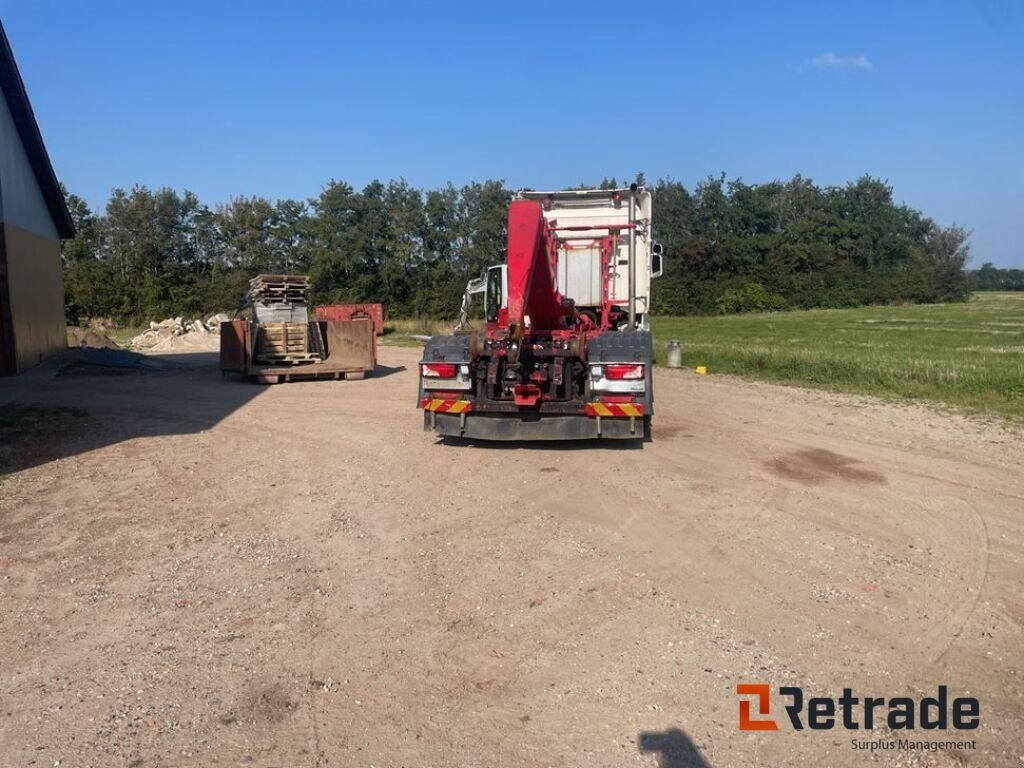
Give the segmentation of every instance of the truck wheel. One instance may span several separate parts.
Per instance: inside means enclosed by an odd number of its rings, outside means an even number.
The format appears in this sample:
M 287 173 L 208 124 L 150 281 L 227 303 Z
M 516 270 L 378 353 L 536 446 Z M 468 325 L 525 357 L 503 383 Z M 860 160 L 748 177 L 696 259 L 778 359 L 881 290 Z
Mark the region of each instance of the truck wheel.
M 653 438 L 652 433 L 652 417 L 648 415 L 643 417 L 643 442 L 652 442 Z

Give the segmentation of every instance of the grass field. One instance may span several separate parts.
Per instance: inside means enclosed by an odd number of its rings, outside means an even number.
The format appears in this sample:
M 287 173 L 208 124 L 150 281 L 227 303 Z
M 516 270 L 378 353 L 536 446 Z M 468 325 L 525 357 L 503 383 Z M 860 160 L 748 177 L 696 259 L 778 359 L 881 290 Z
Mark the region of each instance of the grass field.
M 683 342 L 685 367 L 706 365 L 710 373 L 728 373 L 751 378 L 839 391 L 932 401 L 1024 421 L 1024 293 L 992 293 L 976 293 L 968 303 L 753 314 L 718 317 L 662 317 L 652 320 L 657 358 L 664 360 L 666 343 L 673 338 Z
M 148 323 L 143 325 L 108 326 L 104 331 L 108 336 L 122 346 L 128 347 L 133 338 L 149 328 Z
M 379 343 L 388 346 L 423 346 L 423 341 L 416 336 L 430 336 L 448 334 L 453 332 L 455 325 L 455 321 L 437 321 L 426 319 L 389 319 L 384 322 L 384 332 L 379 338 Z M 477 318 L 471 326 L 478 329 L 483 327 L 483 321 Z

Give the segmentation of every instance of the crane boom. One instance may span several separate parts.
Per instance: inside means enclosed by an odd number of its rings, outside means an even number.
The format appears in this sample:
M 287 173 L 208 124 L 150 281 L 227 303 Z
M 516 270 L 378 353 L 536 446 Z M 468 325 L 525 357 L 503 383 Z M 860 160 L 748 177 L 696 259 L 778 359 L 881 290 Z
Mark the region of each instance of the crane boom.
M 566 321 L 571 313 L 556 285 L 554 254 L 555 240 L 544 218 L 542 203 L 532 200 L 516 200 L 510 203 L 508 221 L 508 249 L 506 262 L 508 267 L 508 321 L 524 331 L 552 331 L 566 328 Z

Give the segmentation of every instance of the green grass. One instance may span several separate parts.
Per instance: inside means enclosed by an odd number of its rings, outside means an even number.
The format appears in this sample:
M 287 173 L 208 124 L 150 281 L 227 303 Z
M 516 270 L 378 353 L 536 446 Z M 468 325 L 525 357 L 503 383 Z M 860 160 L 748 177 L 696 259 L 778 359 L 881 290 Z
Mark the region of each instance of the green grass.
M 388 346 L 401 346 L 410 347 L 423 346 L 423 340 L 414 337 L 419 336 L 432 336 L 452 333 L 456 324 L 452 321 L 435 321 L 427 319 L 392 319 L 385 322 L 383 332 L 379 338 L 380 344 Z M 482 323 L 478 322 L 475 327 L 482 327 Z
M 684 346 L 684 366 L 707 365 L 709 373 L 726 373 L 776 382 L 846 392 L 931 401 L 977 412 L 1004 416 L 1016 421 L 1024 421 L 1024 293 L 976 293 L 968 303 L 768 313 L 715 317 L 661 317 L 651 320 L 657 357 L 664 360 L 666 342 L 677 338 Z
M 140 325 L 130 325 L 106 328 L 104 332 L 111 338 L 124 348 L 130 346 L 131 339 L 138 335 L 149 328 L 148 323 Z

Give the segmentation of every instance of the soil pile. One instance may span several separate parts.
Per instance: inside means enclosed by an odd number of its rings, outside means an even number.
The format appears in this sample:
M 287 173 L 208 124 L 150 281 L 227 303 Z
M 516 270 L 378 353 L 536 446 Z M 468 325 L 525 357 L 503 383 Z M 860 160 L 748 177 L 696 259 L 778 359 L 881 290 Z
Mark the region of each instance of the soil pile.
M 101 331 L 91 327 L 67 326 L 67 348 L 116 349 L 120 347 L 116 342 Z

